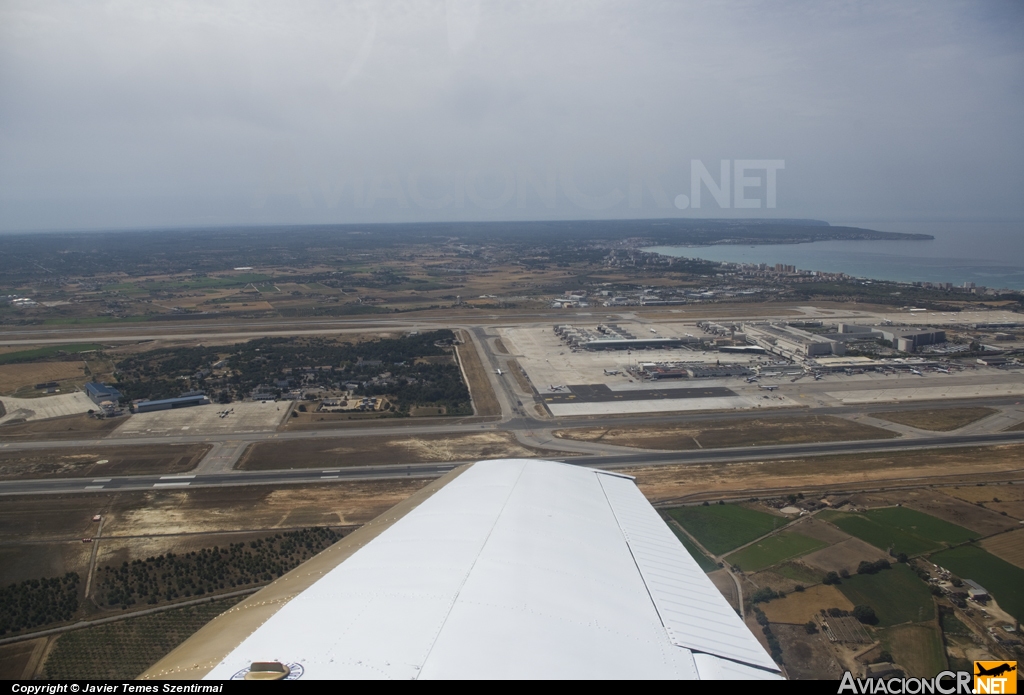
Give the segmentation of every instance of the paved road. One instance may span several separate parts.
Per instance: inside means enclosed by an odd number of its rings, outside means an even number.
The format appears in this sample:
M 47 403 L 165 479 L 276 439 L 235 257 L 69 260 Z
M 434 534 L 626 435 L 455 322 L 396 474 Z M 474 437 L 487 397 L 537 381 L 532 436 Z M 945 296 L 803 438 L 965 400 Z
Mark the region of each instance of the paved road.
M 455 434 L 488 431 L 511 431 L 522 444 L 584 454 L 568 459 L 573 464 L 603 467 L 709 462 L 870 451 L 893 451 L 914 448 L 977 445 L 1024 441 L 1024 432 L 993 433 L 994 424 L 1011 425 L 1017 408 L 1004 408 L 1004 414 L 959 431 L 945 434 L 920 432 L 902 439 L 673 452 L 647 451 L 554 439 L 554 428 L 662 425 L 718 421 L 755 416 L 753 411 L 568 418 L 540 418 L 532 411 L 532 396 L 521 392 L 511 375 L 497 376 L 497 368 L 507 369 L 511 355 L 496 354 L 491 348 L 487 326 L 520 322 L 527 318 L 550 320 L 546 313 L 487 317 L 457 318 L 462 325 L 453 325 L 452 317 L 373 319 L 239 322 L 219 327 L 197 323 L 160 327 L 168 335 L 141 333 L 154 327 L 27 328 L 0 332 L 0 344 L 94 340 L 99 332 L 105 340 L 137 340 L 161 337 L 184 338 L 186 330 L 199 329 L 195 338 L 209 335 L 246 337 L 274 334 L 267 328 L 277 328 L 282 335 L 340 333 L 380 327 L 417 329 L 432 324 L 464 329 L 471 335 L 501 406 L 502 417 L 490 419 L 469 418 L 421 424 L 403 421 L 321 430 L 147 436 L 76 440 L 32 441 L 3 441 L 0 450 L 76 449 L 202 443 L 213 444 L 213 450 L 191 476 L 141 476 L 88 479 L 79 478 L 0 482 L 0 494 L 55 493 L 112 490 L 162 489 L 205 486 L 303 483 L 338 480 L 438 476 L 456 464 L 385 465 L 350 467 L 337 470 L 233 471 L 231 467 L 248 445 L 263 441 L 429 434 Z M 822 405 L 811 410 L 800 408 L 755 413 L 763 417 L 783 417 L 792 413 L 850 417 L 893 409 L 894 404 Z M 837 387 L 828 380 L 797 385 L 782 384 L 784 389 L 813 394 Z M 1013 406 L 1020 400 L 1016 395 L 983 400 L 986 405 Z M 898 404 L 900 410 L 934 409 L 936 402 Z M 861 383 L 858 388 L 879 388 L 879 383 Z M 940 405 L 953 407 L 958 401 L 946 400 Z M 51 341 L 29 336 L 54 335 Z M 978 404 L 978 400 L 965 400 L 961 403 Z
M 6 481 L 0 482 L 0 495 L 78 493 L 138 490 L 152 490 L 271 484 L 324 483 L 349 480 L 380 480 L 416 477 L 439 477 L 462 462 L 447 462 L 404 465 L 357 466 L 327 469 L 213 472 L 206 474 L 119 476 L 100 478 L 73 478 Z M 562 459 L 565 463 L 608 469 L 636 466 L 672 465 L 766 459 L 919 449 L 1024 442 L 1024 432 L 1006 432 L 995 434 L 923 437 L 910 442 L 883 440 L 697 450 L 677 452 L 646 452 L 574 457 Z

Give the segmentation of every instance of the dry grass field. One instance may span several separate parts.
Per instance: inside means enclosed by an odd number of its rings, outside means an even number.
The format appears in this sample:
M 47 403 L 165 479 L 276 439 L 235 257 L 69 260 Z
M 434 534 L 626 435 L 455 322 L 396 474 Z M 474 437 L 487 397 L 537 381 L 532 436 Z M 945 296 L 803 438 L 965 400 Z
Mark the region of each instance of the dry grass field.
M 1019 477 L 1024 466 L 1024 445 L 993 446 L 787 459 L 651 467 L 625 467 L 619 470 L 637 478 L 637 485 L 652 502 L 712 500 L 802 491 L 822 494 L 882 485 L 916 487 L 927 484 L 985 480 L 1005 480 L 1008 475 Z M 1011 487 L 1024 494 L 1024 485 Z
M 37 543 L 0 543 L 0 586 L 28 579 L 61 576 L 68 572 L 77 572 L 82 577 L 86 577 L 92 546 L 81 542 L 80 537 L 71 540 Z M 81 537 L 90 537 L 96 526 L 92 525 Z
M 971 504 L 933 489 L 923 489 L 896 493 L 887 493 L 883 496 L 895 503 L 900 503 L 907 507 L 926 513 L 943 520 L 975 531 L 984 536 L 1019 527 L 1018 521 L 1008 516 L 1002 516 L 998 512 Z
M 678 450 L 836 441 L 847 441 L 871 439 L 884 439 L 898 437 L 897 433 L 835 417 L 825 416 L 803 416 L 784 418 L 758 418 L 696 423 L 684 426 L 636 427 L 608 428 L 604 427 L 557 430 L 555 436 L 573 440 L 649 449 Z
M 825 574 L 806 565 L 800 560 L 791 560 L 767 570 L 757 572 L 745 577 L 758 588 L 767 587 L 779 592 L 789 593 L 793 591 L 798 584 L 805 587 L 818 584 Z
M 840 571 L 845 569 L 853 573 L 861 561 L 874 561 L 880 559 L 888 559 L 886 553 L 857 538 L 850 537 L 845 540 L 802 557 L 801 562 L 824 573 L 831 571 Z
M 0 480 L 27 479 L 54 477 L 90 477 L 118 475 L 171 474 L 191 471 L 212 447 L 205 444 L 186 445 L 101 447 L 93 449 L 66 449 L 0 450 Z
M 61 361 L 0 365 L 0 395 L 12 395 L 21 389 L 50 381 L 65 382 L 76 380 L 85 381 L 84 363 L 80 360 L 75 361 Z
M 998 513 L 1004 512 L 1013 519 L 1024 520 L 1024 484 L 997 484 L 1008 482 L 1004 479 L 992 481 L 985 485 L 973 484 L 969 482 L 962 486 L 951 488 L 946 488 L 942 491 L 948 495 L 973 504 L 983 504 L 985 508 L 992 510 Z
M 853 605 L 836 587 L 828 585 L 817 585 L 805 589 L 803 592 L 792 592 L 782 599 L 776 599 L 760 606 L 771 623 L 784 623 L 802 625 L 811 620 L 819 613 L 821 609 L 838 608 L 845 610 L 852 610 Z
M 292 413 L 284 419 L 278 429 L 282 431 L 304 431 L 328 428 L 351 427 L 398 427 L 408 424 L 424 425 L 421 417 L 402 419 L 392 416 L 384 415 L 378 412 L 301 412 L 293 409 Z
M 385 436 L 262 442 L 250 446 L 240 459 L 238 467 L 247 470 L 270 470 L 292 468 L 326 468 L 364 465 L 387 464 L 402 465 L 415 463 L 475 460 L 489 458 L 534 458 L 551 452 L 524 447 L 517 442 L 511 432 L 484 432 L 475 434 L 401 436 L 397 433 Z
M 983 407 L 965 407 L 963 408 L 940 408 L 928 410 L 918 410 L 892 411 L 872 414 L 874 417 L 920 429 L 934 431 L 952 431 L 998 412 L 994 409 Z
M 99 550 L 103 556 L 125 560 L 144 559 L 157 549 L 176 552 L 238 541 L 238 532 L 252 532 L 259 537 L 276 530 L 315 526 L 354 526 L 366 523 L 430 482 L 423 479 L 389 481 L 342 482 L 328 485 L 272 487 L 264 486 L 70 495 L 6 497 L 0 505 L 0 585 L 73 571 L 85 577 L 93 544 L 82 543 L 81 538 L 94 536 L 98 526 L 90 520 L 94 514 L 103 514 L 104 522 Z
M 532 394 L 534 391 L 527 377 L 518 363 L 517 360 L 509 360 L 507 364 L 510 373 L 515 380 L 522 391 L 528 394 Z
M 1024 529 L 1019 529 L 983 540 L 980 544 L 984 549 L 1011 564 L 1024 568 Z
M 0 438 L 9 441 L 20 441 L 62 439 L 89 439 L 105 437 L 127 420 L 127 418 L 97 419 L 83 413 L 64 417 L 26 422 L 8 423 L 0 426 Z
M 457 347 L 458 356 L 467 381 L 476 415 L 488 417 L 501 415 L 500 405 L 494 392 L 485 366 L 481 360 L 475 344 L 469 335 L 464 331 L 457 331 L 459 337 L 463 344 Z
M 126 561 L 130 562 L 135 559 L 161 555 L 171 552 L 181 555 L 186 553 L 216 546 L 224 547 L 233 543 L 245 543 L 265 538 L 271 533 L 298 529 L 304 527 L 280 527 L 271 530 L 210 532 L 190 534 L 155 535 L 140 537 L 107 536 L 105 528 L 102 540 L 98 543 L 96 557 L 96 567 L 102 567 L 106 565 L 119 566 Z
M 772 626 L 772 631 L 782 645 L 783 657 L 789 679 L 797 680 L 840 680 L 843 672 L 828 645 L 827 639 L 819 633 L 808 635 L 802 626 L 779 624 Z
M 818 540 L 824 541 L 830 545 L 844 541 L 850 538 L 848 534 L 825 522 L 812 517 L 807 517 L 792 526 L 793 529 L 798 531 L 802 534 Z
M 48 642 L 48 638 L 38 638 L 4 645 L 0 645 L 0 680 L 27 680 L 33 677 Z

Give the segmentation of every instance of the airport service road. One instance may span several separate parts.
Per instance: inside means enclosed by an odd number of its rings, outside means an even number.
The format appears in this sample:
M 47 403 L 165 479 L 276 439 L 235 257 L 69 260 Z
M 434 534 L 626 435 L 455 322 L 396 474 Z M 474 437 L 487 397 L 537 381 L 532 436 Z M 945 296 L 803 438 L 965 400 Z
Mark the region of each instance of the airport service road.
M 376 480 L 437 477 L 466 462 L 446 462 L 405 465 L 382 465 L 338 468 L 267 471 L 239 471 L 224 473 L 170 475 L 114 476 L 107 478 L 72 478 L 6 481 L 0 483 L 0 496 L 32 494 L 56 494 L 143 490 L 166 490 L 209 487 L 330 483 L 351 480 Z M 673 465 L 772 459 L 840 454 L 943 448 L 971 445 L 977 446 L 1024 442 L 1024 431 L 993 434 L 927 437 L 900 444 L 890 440 L 884 440 L 700 450 L 676 452 L 647 452 L 563 458 L 555 456 L 550 459 L 570 464 L 606 469 L 639 466 Z

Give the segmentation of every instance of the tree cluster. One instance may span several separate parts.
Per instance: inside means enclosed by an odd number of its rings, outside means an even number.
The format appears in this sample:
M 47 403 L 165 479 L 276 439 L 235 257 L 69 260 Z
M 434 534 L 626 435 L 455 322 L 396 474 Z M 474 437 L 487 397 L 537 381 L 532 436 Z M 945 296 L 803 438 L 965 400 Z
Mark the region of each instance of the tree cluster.
M 71 619 L 79 607 L 78 593 L 79 575 L 75 573 L 68 573 L 60 577 L 27 580 L 0 588 L 0 635 Z
M 754 604 L 771 601 L 772 600 L 780 597 L 779 593 L 769 587 L 762 587 L 753 593 L 751 597 L 751 602 Z
M 851 612 L 853 616 L 862 623 L 872 625 L 876 625 L 879 621 L 873 608 L 867 605 L 857 605 Z
M 453 332 L 446 329 L 352 344 L 321 338 L 264 338 L 229 346 L 161 349 L 131 356 L 117 364 L 119 390 L 129 399 L 145 398 L 154 399 L 175 397 L 188 390 L 205 390 L 222 403 L 244 398 L 259 387 L 281 392 L 277 383 L 285 381 L 294 386 L 306 385 L 330 388 L 342 383 L 358 383 L 355 392 L 361 396 L 388 396 L 399 412 L 407 412 L 411 406 L 443 406 L 450 415 L 472 414 L 469 393 L 457 365 L 439 358 L 447 358 L 455 339 Z M 214 374 L 211 366 L 222 359 L 226 360 L 226 366 Z
M 141 602 L 148 604 L 247 588 L 267 583 L 281 576 L 340 539 L 341 535 L 329 528 L 308 528 L 297 531 L 282 533 L 246 543 L 233 543 L 226 547 L 217 546 L 181 554 L 172 553 L 124 563 L 120 566 L 107 565 L 98 570 L 96 598 L 99 603 L 124 609 Z
M 866 574 L 870 575 L 877 574 L 879 571 L 892 569 L 890 563 L 884 559 L 880 559 L 874 562 L 862 561 L 860 562 L 857 569 L 857 574 Z

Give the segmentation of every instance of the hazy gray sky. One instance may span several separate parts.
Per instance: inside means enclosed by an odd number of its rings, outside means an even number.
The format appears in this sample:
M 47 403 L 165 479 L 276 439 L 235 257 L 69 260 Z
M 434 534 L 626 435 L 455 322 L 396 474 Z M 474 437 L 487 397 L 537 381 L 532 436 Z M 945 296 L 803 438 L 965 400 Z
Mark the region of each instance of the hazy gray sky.
M 741 215 L 820 218 L 830 220 L 945 218 L 1024 219 L 1024 4 L 1017 2 L 667 2 L 411 0 L 406 2 L 41 2 L 2 0 L 0 4 L 0 230 L 67 229 L 328 222 Z M 767 171 L 751 171 L 743 194 L 763 207 L 735 209 L 735 167 L 739 160 L 785 161 L 776 173 L 777 205 L 768 210 Z M 700 208 L 676 206 L 690 196 L 693 159 L 718 183 L 722 159 L 729 165 L 730 207 L 723 209 L 705 186 Z

